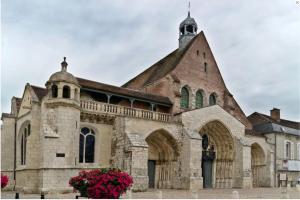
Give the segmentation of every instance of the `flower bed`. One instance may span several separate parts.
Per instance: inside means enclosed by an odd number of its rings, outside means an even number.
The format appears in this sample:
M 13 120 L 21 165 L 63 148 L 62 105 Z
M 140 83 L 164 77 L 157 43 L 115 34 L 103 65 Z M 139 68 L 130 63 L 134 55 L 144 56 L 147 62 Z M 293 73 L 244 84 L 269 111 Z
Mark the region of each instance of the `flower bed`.
M 133 182 L 132 177 L 125 172 L 123 172 L 118 169 L 96 169 L 98 170 L 85 171 L 81 171 L 78 176 L 72 177 L 69 182 L 69 183 L 75 190 L 79 191 L 82 197 L 94 198 L 99 199 L 107 199 L 118 198 L 124 193 L 131 187 Z
M 3 188 L 7 186 L 9 179 L 7 176 L 1 173 L 1 188 Z

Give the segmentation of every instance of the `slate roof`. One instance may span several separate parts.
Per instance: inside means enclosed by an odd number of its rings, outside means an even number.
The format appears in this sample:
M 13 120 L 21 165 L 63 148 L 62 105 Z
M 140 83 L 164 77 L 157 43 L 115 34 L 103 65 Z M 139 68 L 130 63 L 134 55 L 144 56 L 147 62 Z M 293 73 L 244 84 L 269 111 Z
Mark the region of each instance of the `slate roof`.
M 160 96 L 146 93 L 130 89 L 119 87 L 102 83 L 89 80 L 81 78 L 76 77 L 78 81 L 82 88 L 85 88 L 97 90 L 104 92 L 108 92 L 113 94 L 117 94 L 125 96 L 132 97 L 148 101 L 152 101 L 168 105 L 172 105 L 172 104 L 168 97 Z
M 268 123 L 272 123 L 280 125 L 291 128 L 295 129 L 300 130 L 300 122 L 292 121 L 284 119 L 280 119 L 280 121 L 275 120 L 270 116 L 260 113 L 256 112 L 247 117 L 250 122 L 254 125 L 264 124 Z
M 146 76 L 145 80 L 141 85 L 142 87 L 152 83 L 164 77 L 174 69 L 175 69 L 178 64 L 189 48 L 197 37 L 204 34 L 202 30 L 201 32 L 191 40 L 185 48 L 181 50 L 177 49 L 172 52 L 165 57 L 160 60 L 144 71 L 123 85 L 121 86 L 124 87 L 128 87 L 130 83 L 139 78 L 143 76 Z

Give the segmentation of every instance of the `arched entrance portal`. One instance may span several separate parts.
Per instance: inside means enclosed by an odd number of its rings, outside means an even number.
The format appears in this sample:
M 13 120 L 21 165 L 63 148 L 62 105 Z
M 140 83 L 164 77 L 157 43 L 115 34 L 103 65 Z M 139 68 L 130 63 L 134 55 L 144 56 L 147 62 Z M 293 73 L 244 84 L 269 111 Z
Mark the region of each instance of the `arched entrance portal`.
M 203 188 L 209 188 L 213 187 L 218 188 L 231 188 L 232 186 L 233 167 L 234 149 L 234 145 L 233 140 L 229 131 L 221 122 L 217 121 L 211 121 L 201 128 L 200 133 L 202 137 L 202 161 L 201 168 L 202 166 Z
M 265 161 L 265 157 L 264 152 L 260 145 L 259 145 L 256 143 L 255 143 L 251 145 L 251 164 L 253 187 L 258 187 L 263 186 L 263 177 L 265 177 Z
M 176 140 L 165 130 L 158 130 L 149 135 L 146 139 L 146 141 L 148 144 L 148 170 L 149 184 L 149 188 L 171 188 L 172 177 L 177 176 L 174 173 L 174 167 L 177 161 L 178 155 L 178 148 Z

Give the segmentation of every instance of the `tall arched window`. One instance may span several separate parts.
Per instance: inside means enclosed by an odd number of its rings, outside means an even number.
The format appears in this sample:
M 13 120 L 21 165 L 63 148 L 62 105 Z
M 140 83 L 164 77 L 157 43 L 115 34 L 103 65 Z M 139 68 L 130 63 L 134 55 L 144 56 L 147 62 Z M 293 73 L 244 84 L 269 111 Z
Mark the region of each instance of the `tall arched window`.
M 52 85 L 51 89 L 52 93 L 52 98 L 57 98 L 58 94 L 58 89 L 57 85 Z
M 215 105 L 216 105 L 216 97 L 215 93 L 212 93 L 209 98 L 209 104 L 210 106 Z
M 85 127 L 81 129 L 79 144 L 79 162 L 82 163 L 93 163 L 94 161 L 94 157 L 95 139 L 95 133 L 92 129 Z
M 70 98 L 70 87 L 68 86 L 64 86 L 63 89 L 63 98 Z
M 21 145 L 20 143 L 21 149 L 20 147 L 21 153 L 20 151 L 21 163 L 19 164 L 24 165 L 26 164 L 26 160 L 27 144 L 27 139 L 30 134 L 31 128 L 30 124 L 28 124 L 25 128 L 21 135 Z
M 196 108 L 202 108 L 203 106 L 203 94 L 201 90 L 198 90 L 196 93 Z
M 189 106 L 189 92 L 187 88 L 185 87 L 184 86 L 181 90 L 181 104 L 180 102 L 181 108 L 188 108 Z

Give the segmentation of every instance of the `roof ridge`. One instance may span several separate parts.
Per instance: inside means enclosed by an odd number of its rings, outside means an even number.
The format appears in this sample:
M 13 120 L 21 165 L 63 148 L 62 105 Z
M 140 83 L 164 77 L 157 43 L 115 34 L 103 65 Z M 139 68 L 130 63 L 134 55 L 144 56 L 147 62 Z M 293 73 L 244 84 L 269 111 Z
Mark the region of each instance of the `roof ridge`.
M 269 115 L 257 112 L 254 112 L 261 115 L 264 117 L 269 119 L 270 122 L 271 115 L 270 117 Z M 282 120 L 285 121 L 295 123 L 299 123 L 300 125 L 300 122 L 296 121 L 293 121 L 282 118 L 280 118 L 281 122 Z
M 30 84 L 31 87 L 35 87 L 41 89 L 45 89 L 46 91 L 47 88 L 39 86 L 33 85 Z
M 194 42 L 200 35 L 204 35 L 203 31 L 202 31 L 196 35 L 187 45 L 184 49 L 180 50 L 178 48 L 173 51 L 166 56 L 161 59 L 153 64 L 145 70 L 137 75 L 133 78 L 128 81 L 124 84 L 123 83 L 122 87 L 126 87 L 132 82 L 140 77 L 140 76 L 149 72 L 151 73 L 146 79 L 140 86 L 142 88 L 147 85 L 159 80 L 167 75 L 174 70 L 179 63 L 182 58 L 183 57 Z M 164 69 L 164 72 L 160 73 L 156 73 L 161 71 L 162 67 L 158 67 L 165 62 L 169 65 L 171 65 L 171 67 L 167 68 Z M 156 74 L 155 78 L 152 76 Z M 168 61 L 172 63 L 168 63 L 168 62 Z
M 177 48 L 156 62 L 149 67 L 145 69 L 145 70 L 141 72 L 131 79 L 122 85 L 121 87 L 126 87 L 127 85 L 128 84 L 136 79 L 142 74 L 147 72 L 153 69 L 158 64 L 168 57 L 172 55 L 171 54 L 175 53 L 178 49 L 179 48 Z

